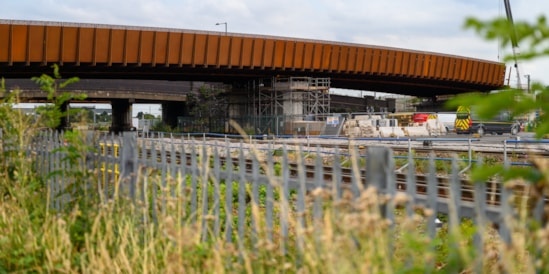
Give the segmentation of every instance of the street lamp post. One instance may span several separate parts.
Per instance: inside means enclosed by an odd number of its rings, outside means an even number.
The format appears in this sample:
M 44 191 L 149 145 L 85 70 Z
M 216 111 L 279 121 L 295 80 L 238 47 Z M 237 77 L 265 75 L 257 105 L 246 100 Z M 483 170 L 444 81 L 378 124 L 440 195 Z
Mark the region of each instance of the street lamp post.
M 220 23 L 216 23 L 216 25 L 224 25 L 225 27 L 225 35 L 227 35 L 227 22 L 224 22 Z

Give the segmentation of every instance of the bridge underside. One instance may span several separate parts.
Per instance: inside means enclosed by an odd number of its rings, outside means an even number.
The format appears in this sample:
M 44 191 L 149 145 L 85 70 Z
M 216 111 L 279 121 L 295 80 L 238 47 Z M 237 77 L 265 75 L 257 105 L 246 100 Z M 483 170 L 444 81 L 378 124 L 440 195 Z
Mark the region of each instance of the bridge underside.
M 92 103 L 108 102 L 118 99 L 126 99 L 133 103 L 153 103 L 176 102 L 186 102 L 188 92 L 201 86 L 204 82 L 167 81 L 145 80 L 96 79 L 79 79 L 79 81 L 68 86 L 63 91 L 69 91 L 75 94 L 82 93 L 86 95 L 86 101 Z M 5 85 L 7 90 L 13 90 L 17 89 L 21 90 L 20 99 L 24 102 L 41 102 L 46 100 L 47 93 L 40 90 L 39 86 L 33 81 L 29 79 L 5 79 Z
M 167 67 L 137 66 L 78 66 L 65 64 L 59 68 L 64 77 L 79 77 L 83 79 L 141 79 L 175 81 L 192 81 L 219 82 L 228 84 L 243 83 L 259 79 L 274 77 L 297 77 L 330 78 L 331 87 L 356 90 L 375 91 L 421 97 L 433 97 L 437 95 L 444 95 L 455 94 L 473 91 L 490 91 L 497 87 L 461 81 L 437 80 L 421 78 L 408 78 L 399 76 L 383 75 L 351 74 L 343 74 L 332 72 L 271 69 L 267 70 L 244 68 L 240 69 L 207 67 L 183 67 L 171 66 Z M 24 65 L 14 65 L 9 67 L 0 64 L 0 74 L 6 78 L 30 78 L 44 73 L 51 74 L 52 68 L 38 64 Z

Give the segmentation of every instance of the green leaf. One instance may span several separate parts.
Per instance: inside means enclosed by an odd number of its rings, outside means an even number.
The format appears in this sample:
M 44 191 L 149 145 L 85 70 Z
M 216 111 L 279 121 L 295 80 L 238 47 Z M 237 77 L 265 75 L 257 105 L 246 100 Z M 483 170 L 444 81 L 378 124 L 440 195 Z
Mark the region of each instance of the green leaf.
M 471 177 L 472 181 L 477 182 L 485 182 L 489 180 L 494 176 L 498 174 L 501 174 L 504 169 L 502 165 L 496 165 L 494 166 L 486 166 L 476 167 L 472 169 L 471 173 Z

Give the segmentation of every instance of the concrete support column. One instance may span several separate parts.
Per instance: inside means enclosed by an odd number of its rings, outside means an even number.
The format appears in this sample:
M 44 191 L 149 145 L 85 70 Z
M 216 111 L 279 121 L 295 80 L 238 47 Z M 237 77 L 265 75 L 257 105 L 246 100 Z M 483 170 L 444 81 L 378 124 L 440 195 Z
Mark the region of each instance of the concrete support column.
M 131 128 L 131 122 L 132 108 L 129 99 L 114 99 L 111 101 L 112 111 L 112 120 L 111 131 L 118 133 L 124 131 L 129 131 Z
M 292 115 L 294 120 L 295 119 L 301 119 L 304 117 L 300 117 L 304 114 L 304 96 L 305 96 L 303 92 L 291 91 L 289 92 L 285 92 L 283 95 L 283 111 L 284 115 Z
M 187 115 L 186 114 L 186 106 L 185 102 L 164 102 L 166 103 L 162 103 L 162 119 L 163 123 L 171 127 L 172 128 L 174 128 L 178 126 L 178 117 Z

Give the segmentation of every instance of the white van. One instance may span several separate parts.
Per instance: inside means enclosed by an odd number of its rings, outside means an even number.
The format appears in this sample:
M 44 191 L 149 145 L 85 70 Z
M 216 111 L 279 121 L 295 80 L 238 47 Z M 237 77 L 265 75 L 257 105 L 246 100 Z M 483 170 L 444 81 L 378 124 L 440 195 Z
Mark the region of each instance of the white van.
M 438 122 L 443 124 L 445 126 L 446 130 L 448 133 L 455 132 L 454 123 L 455 123 L 456 115 L 455 113 L 439 113 L 437 114 Z

